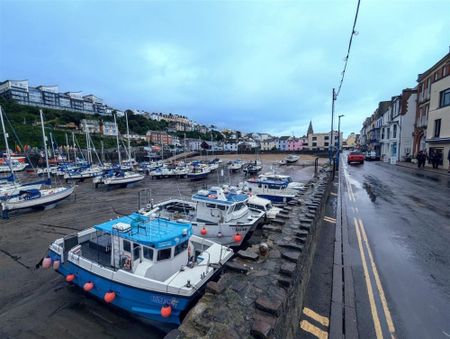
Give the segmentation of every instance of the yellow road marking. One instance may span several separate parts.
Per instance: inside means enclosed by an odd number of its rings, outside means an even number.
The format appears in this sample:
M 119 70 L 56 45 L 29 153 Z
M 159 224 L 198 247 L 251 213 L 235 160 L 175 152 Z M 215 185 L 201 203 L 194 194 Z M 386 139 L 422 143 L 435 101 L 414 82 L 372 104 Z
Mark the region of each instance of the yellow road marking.
M 368 294 L 371 311 L 376 335 L 377 338 L 383 338 L 382 331 L 374 297 L 372 285 L 369 274 L 365 255 L 362 243 L 360 231 L 358 225 L 357 219 L 354 217 L 354 223 L 356 231 L 358 243 L 359 248 L 363 266 L 364 273 Z
M 324 216 L 323 220 L 324 220 L 331 223 L 336 223 L 336 219 L 331 217 L 325 216 Z
M 328 317 L 322 316 L 314 311 L 306 307 L 304 307 L 303 312 L 305 315 L 313 319 L 322 325 L 328 327 L 329 325 L 329 321 Z
M 361 219 L 359 219 L 359 223 L 361 230 L 362 235 L 368 252 L 369 258 L 377 287 L 380 297 L 387 323 L 390 333 L 392 338 L 395 338 L 395 329 L 391 314 L 388 307 L 387 302 L 378 272 L 377 268 L 374 261 L 371 249 L 370 248 L 368 240 L 363 223 Z
M 300 325 L 301 329 L 312 334 L 318 338 L 323 339 L 327 339 L 328 337 L 328 333 L 315 326 L 306 320 L 302 320 L 300 323 Z

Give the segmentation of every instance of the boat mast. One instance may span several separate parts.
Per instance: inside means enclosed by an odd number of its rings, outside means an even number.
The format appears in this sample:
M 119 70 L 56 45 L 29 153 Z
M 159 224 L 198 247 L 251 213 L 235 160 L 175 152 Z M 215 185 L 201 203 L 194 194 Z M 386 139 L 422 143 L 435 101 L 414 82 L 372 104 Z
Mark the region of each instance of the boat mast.
M 48 133 L 50 134 L 50 139 L 51 143 L 52 151 L 53 158 L 55 158 L 55 152 L 54 143 L 53 139 L 52 132 Z
M 117 149 L 118 155 L 119 167 L 121 164 L 121 156 L 120 152 L 119 137 L 119 132 L 115 114 L 113 114 L 114 118 L 115 128 L 116 126 L 116 133 Z
M 14 179 L 14 174 L 13 172 L 11 160 L 11 156 L 10 152 L 7 137 L 8 139 L 8 133 L 7 135 L 4 123 L 3 114 L 1 106 L 0 107 L 0 115 L 3 132 L 5 144 L 7 155 L 8 164 L 12 175 Z
M 74 159 L 74 163 L 75 163 L 77 158 L 76 155 L 76 146 L 74 132 L 72 132 L 72 139 L 73 145 Z
M 127 135 L 127 141 L 128 155 L 128 159 L 130 166 L 131 164 L 131 157 L 130 140 L 129 128 L 128 121 L 128 115 L 126 110 L 125 112 L 126 121 Z
M 104 152 L 104 147 L 103 140 L 100 140 L 101 146 L 101 155 L 102 163 L 106 162 L 105 161 Z
M 42 131 L 43 140 L 45 153 L 46 165 L 47 169 L 47 173 L 48 179 L 50 179 L 50 175 L 49 164 L 47 148 L 47 138 L 45 135 L 44 125 L 43 116 L 42 110 L 40 108 L 40 115 Z
M 66 148 L 67 162 L 70 162 L 70 149 L 68 140 L 68 136 L 66 132 L 65 134 L 66 144 Z

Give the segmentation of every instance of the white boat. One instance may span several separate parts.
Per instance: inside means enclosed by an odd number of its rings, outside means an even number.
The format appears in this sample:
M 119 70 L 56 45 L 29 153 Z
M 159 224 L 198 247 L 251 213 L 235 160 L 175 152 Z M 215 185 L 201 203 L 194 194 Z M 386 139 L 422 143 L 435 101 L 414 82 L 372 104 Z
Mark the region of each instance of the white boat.
M 141 211 L 146 216 L 160 217 L 167 218 L 171 220 L 183 220 L 191 222 L 194 234 L 217 242 L 223 245 L 234 246 L 240 246 L 247 234 L 254 230 L 264 216 L 264 212 L 260 211 L 253 211 L 248 208 L 247 203 L 249 196 L 245 194 L 233 193 L 234 192 L 225 193 L 223 189 L 218 187 L 212 187 L 208 190 L 201 190 L 192 196 L 192 201 L 188 201 L 180 199 L 173 199 L 157 204 L 150 209 Z
M 285 158 L 285 161 L 288 163 L 294 163 L 298 161 L 300 157 L 297 155 L 291 154 L 289 155 Z
M 2 208 L 3 218 L 8 218 L 8 214 L 10 211 L 23 209 L 30 208 L 43 208 L 48 206 L 53 205 L 60 201 L 65 199 L 73 193 L 75 186 L 71 187 L 61 187 L 45 189 L 27 189 L 20 192 L 18 196 L 14 197 L 2 202 Z
M 86 292 L 108 304 L 162 325 L 179 325 L 183 316 L 195 300 L 199 298 L 208 281 L 220 272 L 221 267 L 233 256 L 233 251 L 210 240 L 193 235 L 192 226 L 188 222 L 146 217 L 135 213 L 96 225 L 90 228 L 56 240 L 50 245 L 48 254 L 41 262 L 43 268 L 53 268 L 69 282 L 81 288 Z
M 265 213 L 265 218 L 268 219 L 275 219 L 278 214 L 281 210 L 281 208 L 273 206 L 272 202 L 271 201 L 267 199 L 261 198 L 255 195 L 251 195 L 249 199 L 247 204 L 248 206 L 251 210 L 262 211 Z
M 27 163 L 23 163 L 12 159 L 11 162 L 11 166 L 7 163 L 0 165 L 0 173 L 12 172 L 11 171 L 11 170 L 14 172 L 19 172 L 24 170 L 28 165 Z
M 64 179 L 67 180 L 82 180 L 95 177 L 100 176 L 103 174 L 103 169 L 97 166 L 94 166 L 82 169 L 81 168 L 76 170 L 66 172 L 64 175 Z
M 295 198 L 298 192 L 294 189 L 288 188 L 288 182 L 283 182 L 258 178 L 245 181 L 247 182 L 239 184 L 239 188 L 248 193 L 270 200 L 273 204 L 280 205 L 285 204 Z
M 241 170 L 244 164 L 244 162 L 243 161 L 238 159 L 233 161 L 228 165 L 228 169 L 232 172 L 236 172 Z
M 128 185 L 141 181 L 146 177 L 142 174 L 126 171 L 120 170 L 111 170 L 106 174 L 102 176 L 98 176 L 93 178 L 93 182 L 97 188 L 100 183 L 106 186 L 118 186 L 125 187 Z
M 186 176 L 192 181 L 200 180 L 205 179 L 208 177 L 211 171 L 208 165 L 193 162 L 192 165 L 190 172 Z
M 16 183 L 5 184 L 0 186 L 0 200 L 4 200 L 9 199 L 12 197 L 19 195 L 21 191 L 31 189 L 40 189 L 42 186 L 43 182 L 35 182 L 37 183 L 22 184 L 18 183 L 14 182 Z
M 38 168 L 36 172 L 36 174 L 40 176 L 45 175 L 46 175 L 49 171 L 51 175 L 58 175 L 58 166 L 51 166 L 47 169 L 48 168 Z M 64 174 L 63 172 L 62 175 Z

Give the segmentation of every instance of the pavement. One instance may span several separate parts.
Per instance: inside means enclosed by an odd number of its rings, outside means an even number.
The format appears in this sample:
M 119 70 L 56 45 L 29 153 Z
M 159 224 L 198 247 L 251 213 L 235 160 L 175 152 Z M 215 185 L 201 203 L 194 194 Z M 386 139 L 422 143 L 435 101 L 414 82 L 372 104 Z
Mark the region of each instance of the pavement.
M 317 338 L 327 338 L 329 331 L 333 281 L 333 259 L 335 235 L 338 189 L 338 179 L 336 178 L 327 201 L 323 219 L 321 220 L 320 233 L 318 237 L 316 251 L 313 262 L 310 278 L 306 292 L 303 307 L 302 315 L 299 321 L 299 327 L 295 338 L 306 338 L 310 339 Z
M 360 338 L 450 338 L 450 177 L 431 171 L 392 165 L 379 162 L 366 162 L 362 165 L 349 166 L 344 160 L 339 174 L 340 186 L 341 211 L 342 215 L 340 227 L 347 233 L 343 239 L 343 280 L 353 282 L 344 286 L 345 291 L 350 297 L 344 300 L 345 306 L 355 311 L 357 333 Z M 351 314 L 344 313 L 339 315 L 344 317 L 343 324 L 353 321 Z M 330 320 L 333 324 L 333 311 Z
M 432 166 L 428 165 L 424 167 L 419 169 L 416 164 L 409 162 L 399 162 L 395 165 L 402 167 L 408 168 L 412 170 L 416 170 L 418 173 L 423 172 L 431 172 L 437 174 L 445 175 L 450 176 L 450 170 L 447 169 L 442 167 L 442 166 L 437 169 L 432 168 Z

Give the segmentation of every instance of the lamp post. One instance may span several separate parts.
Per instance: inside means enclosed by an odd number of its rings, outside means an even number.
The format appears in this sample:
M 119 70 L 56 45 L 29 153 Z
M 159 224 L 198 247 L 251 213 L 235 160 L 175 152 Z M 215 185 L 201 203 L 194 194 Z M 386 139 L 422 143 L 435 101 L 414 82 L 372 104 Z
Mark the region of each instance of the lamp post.
M 336 156 L 336 166 L 338 170 L 339 168 L 339 162 L 341 146 L 340 126 L 340 122 L 342 117 L 344 117 L 343 113 L 342 115 L 338 115 L 338 134 L 337 138 L 338 142 Z

